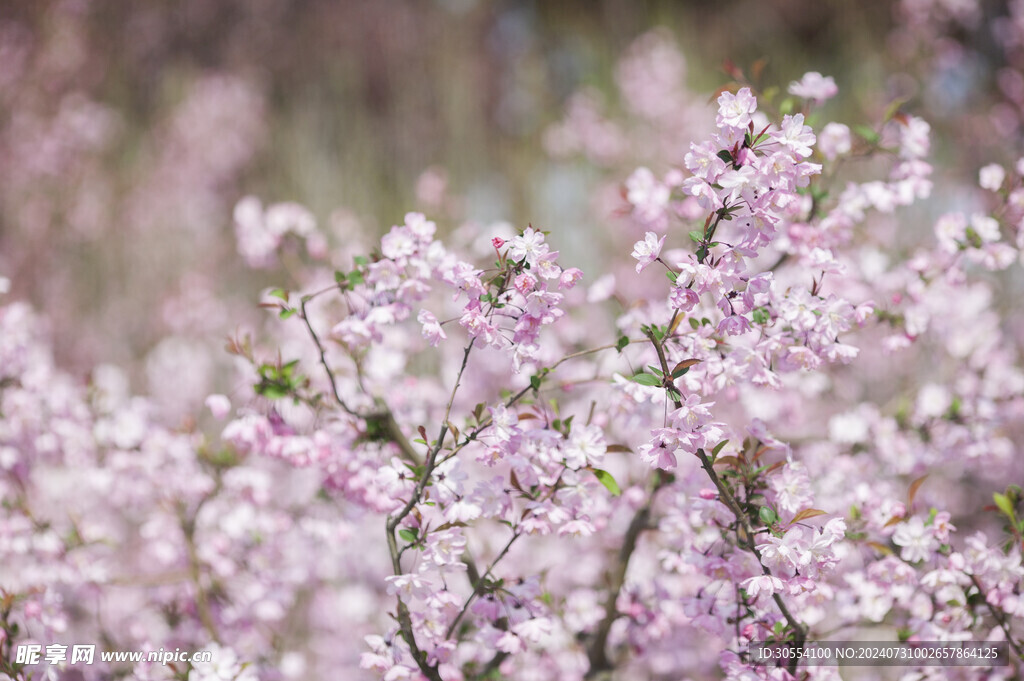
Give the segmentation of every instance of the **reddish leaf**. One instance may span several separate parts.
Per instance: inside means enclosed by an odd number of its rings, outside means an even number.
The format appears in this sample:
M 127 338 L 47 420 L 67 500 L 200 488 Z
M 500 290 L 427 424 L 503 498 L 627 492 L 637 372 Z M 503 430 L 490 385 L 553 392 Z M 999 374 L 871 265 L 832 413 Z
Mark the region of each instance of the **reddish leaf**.
M 677 374 L 679 372 L 689 368 L 701 362 L 702 360 L 694 358 L 690 358 L 681 361 L 672 370 L 671 374 L 674 378 Z
M 804 509 L 795 515 L 791 522 L 793 524 L 811 518 L 827 514 L 827 512 L 819 509 Z
M 767 64 L 768 60 L 765 56 L 757 60 L 752 64 L 751 69 L 752 77 L 755 82 L 760 80 L 762 74 L 764 69 Z
M 744 80 L 744 75 L 742 71 L 732 60 L 727 58 L 723 62 L 722 66 L 723 70 L 729 77 L 739 81 Z
M 928 476 L 927 474 L 914 480 L 909 487 L 908 496 L 908 507 L 912 506 L 917 492 Z

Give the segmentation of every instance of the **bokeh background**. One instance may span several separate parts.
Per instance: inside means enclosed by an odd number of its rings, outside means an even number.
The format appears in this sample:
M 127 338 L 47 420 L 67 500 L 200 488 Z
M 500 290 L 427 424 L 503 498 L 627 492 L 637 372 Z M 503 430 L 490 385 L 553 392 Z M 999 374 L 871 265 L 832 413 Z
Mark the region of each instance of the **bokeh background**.
M 0 276 L 8 278 L 12 296 L 28 300 L 48 315 L 60 363 L 82 376 L 103 363 L 124 367 L 135 391 L 153 394 L 174 417 L 194 409 L 215 385 L 223 337 L 257 317 L 258 289 L 279 282 L 286 272 L 248 270 L 236 252 L 231 209 L 243 195 L 306 204 L 338 245 L 366 241 L 415 208 L 426 211 L 449 233 L 464 221 L 531 223 L 554 231 L 565 262 L 600 268 L 607 232 L 614 229 L 615 198 L 599 189 L 618 186 L 639 163 L 660 170 L 680 159 L 688 141 L 707 124 L 709 96 L 731 78 L 726 59 L 767 87 L 782 88 L 811 69 L 834 76 L 842 91 L 825 115 L 851 124 L 878 118 L 892 100 L 930 121 L 940 141 L 933 149 L 938 187 L 954 187 L 986 161 L 1012 162 L 1019 156 L 1024 79 L 1020 71 L 1024 3 L 959 0 L 846 1 L 798 0 L 647 1 L 617 0 L 536 1 L 211 0 L 0 1 Z M 929 206 L 937 214 L 959 199 L 952 188 Z M 578 132 L 589 125 L 597 132 L 582 142 Z

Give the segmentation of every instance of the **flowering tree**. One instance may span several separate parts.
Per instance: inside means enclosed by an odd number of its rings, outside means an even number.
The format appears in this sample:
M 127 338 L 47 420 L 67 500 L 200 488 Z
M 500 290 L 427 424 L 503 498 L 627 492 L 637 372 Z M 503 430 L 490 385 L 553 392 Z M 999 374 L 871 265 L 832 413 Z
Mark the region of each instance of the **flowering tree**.
M 456 233 L 465 253 L 442 244 L 433 221 L 411 212 L 371 249 L 331 248 L 303 207 L 244 199 L 234 210 L 239 252 L 255 268 L 288 258 L 292 279 L 262 296 L 275 324 L 263 335 L 239 333 L 228 344 L 253 394 L 206 400 L 214 419 L 229 419 L 217 437 L 160 426 L 145 400 L 128 397 L 117 372 L 99 372 L 83 387 L 54 367 L 40 322 L 20 303 L 0 308 L 0 486 L 3 493 L 0 674 L 21 680 L 34 670 L 15 657 L 18 644 L 81 637 L 133 646 L 212 648 L 216 664 L 113 665 L 86 673 L 197 679 L 295 678 L 346 674 L 398 679 L 836 678 L 836 668 L 801 665 L 795 655 L 810 643 L 876 631 L 877 640 L 1006 641 L 1010 667 L 944 667 L 937 678 L 1007 678 L 1019 673 L 1024 645 L 1021 549 L 1024 544 L 1018 453 L 1024 380 L 1014 336 L 1002 313 L 1024 242 L 1024 167 L 983 166 L 976 189 L 988 209 L 939 216 L 928 239 L 903 247 L 894 211 L 932 196 L 928 122 L 894 107 L 870 126 L 824 120 L 819 107 L 839 91 L 833 79 L 811 72 L 782 92 L 759 89 L 734 67 L 709 132 L 691 140 L 674 166 L 657 159 L 624 177 L 619 209 L 629 241 L 606 273 L 584 273 L 552 250 L 563 236 L 534 224 L 508 234 L 466 224 Z M 614 125 L 590 108 L 552 129 L 551 144 L 617 161 Z M 792 653 L 777 664 L 755 664 L 750 647 L 776 643 Z M 636 110 L 656 127 L 666 112 L 639 90 Z M 648 37 L 635 61 L 661 48 Z

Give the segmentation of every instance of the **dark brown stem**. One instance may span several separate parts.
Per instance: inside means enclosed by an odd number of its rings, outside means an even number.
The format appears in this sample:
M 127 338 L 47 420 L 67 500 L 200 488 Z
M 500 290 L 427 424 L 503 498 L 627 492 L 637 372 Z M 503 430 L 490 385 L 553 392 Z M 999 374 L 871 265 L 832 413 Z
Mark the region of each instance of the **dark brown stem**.
M 617 601 L 624 583 L 630 560 L 636 549 L 640 535 L 648 527 L 653 501 L 665 478 L 660 477 L 646 503 L 633 517 L 623 539 L 614 571 L 610 576 L 610 583 L 607 597 L 604 604 L 604 615 L 587 648 L 589 667 L 585 679 L 593 679 L 606 672 L 612 671 L 613 667 L 607 655 L 607 642 L 612 626 L 619 615 L 617 608 Z

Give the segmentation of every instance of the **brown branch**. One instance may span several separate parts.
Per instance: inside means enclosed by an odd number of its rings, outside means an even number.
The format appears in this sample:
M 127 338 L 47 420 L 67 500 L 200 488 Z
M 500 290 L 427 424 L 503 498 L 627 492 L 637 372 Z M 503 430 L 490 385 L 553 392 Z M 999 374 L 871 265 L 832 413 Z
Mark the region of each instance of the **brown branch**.
M 733 494 L 731 490 L 717 474 L 711 461 L 703 449 L 699 447 L 697 455 L 702 467 L 718 491 L 719 497 L 735 516 L 744 534 L 744 537 L 737 536 L 739 546 L 753 554 L 757 559 L 765 575 L 772 576 L 771 570 L 764 564 L 760 551 L 754 545 L 754 533 L 748 517 Z M 807 629 L 792 613 L 780 595 L 775 592 L 773 600 L 789 626 L 793 633 L 792 647 L 799 652 L 806 644 Z M 653 333 L 648 331 L 647 335 L 656 350 L 665 380 L 671 380 L 669 365 L 661 343 Z M 789 673 L 794 674 L 800 657 L 794 654 L 788 665 Z M 682 407 L 680 400 L 673 400 L 677 409 Z
M 469 574 L 471 582 L 474 585 L 473 590 L 456 617 L 450 625 L 446 633 L 446 638 L 450 638 L 475 598 L 480 593 L 485 581 L 497 564 L 508 552 L 513 544 L 521 535 L 517 530 L 509 540 L 501 551 L 492 561 L 483 575 L 478 575 Z M 475 565 L 472 568 L 472 572 L 477 572 Z
M 629 563 L 638 543 L 641 532 L 648 527 L 652 503 L 657 492 L 666 478 L 660 477 L 646 504 L 634 515 L 625 534 L 614 571 L 611 575 L 609 590 L 604 605 L 604 615 L 587 648 L 589 667 L 585 679 L 592 679 L 614 668 L 607 656 L 607 641 L 613 624 L 618 617 L 617 601 L 625 581 Z

